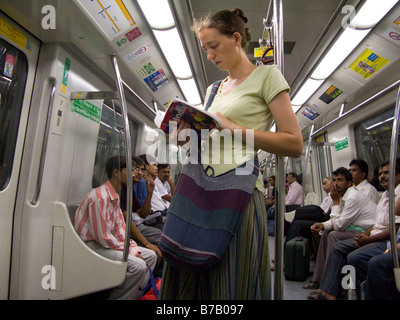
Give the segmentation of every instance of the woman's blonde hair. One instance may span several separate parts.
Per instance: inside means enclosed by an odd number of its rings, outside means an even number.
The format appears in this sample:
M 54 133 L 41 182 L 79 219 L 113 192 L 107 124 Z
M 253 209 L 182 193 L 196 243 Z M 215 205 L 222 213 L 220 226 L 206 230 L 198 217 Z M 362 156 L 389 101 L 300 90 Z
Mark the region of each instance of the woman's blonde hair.
M 209 13 L 206 17 L 199 20 L 195 20 L 191 29 L 198 34 L 202 30 L 210 28 L 212 29 L 216 29 L 222 34 L 230 37 L 236 32 L 240 33 L 242 37 L 241 47 L 246 50 L 251 39 L 250 29 L 246 27 L 247 19 L 244 15 L 244 13 L 240 8 L 236 8 L 232 10 L 223 10 L 216 13 L 212 15 Z

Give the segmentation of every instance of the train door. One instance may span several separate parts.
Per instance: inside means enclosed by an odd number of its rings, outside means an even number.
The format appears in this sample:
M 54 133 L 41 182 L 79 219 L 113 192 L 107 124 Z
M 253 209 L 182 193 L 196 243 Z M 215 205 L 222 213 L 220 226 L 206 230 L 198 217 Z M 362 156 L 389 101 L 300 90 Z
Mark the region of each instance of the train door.
M 9 286 L 12 239 L 13 221 L 15 203 L 25 136 L 30 108 L 31 97 L 34 81 L 40 44 L 38 40 L 4 16 L 0 14 L 0 234 L 1 238 L 0 255 L 0 299 L 7 299 Z
M 80 238 L 74 229 L 73 223 L 76 209 L 87 193 L 98 183 L 96 172 L 96 155 L 99 139 L 104 139 L 103 135 L 99 136 L 102 120 L 104 97 L 84 98 L 85 93 L 113 93 L 115 89 L 112 75 L 106 74 L 95 66 L 79 49 L 70 44 L 49 43 L 41 46 L 37 75 L 32 98 L 32 103 L 21 167 L 21 174 L 15 207 L 13 245 L 9 299 L 66 299 L 118 286 L 126 277 L 126 262 L 107 259 L 92 251 Z

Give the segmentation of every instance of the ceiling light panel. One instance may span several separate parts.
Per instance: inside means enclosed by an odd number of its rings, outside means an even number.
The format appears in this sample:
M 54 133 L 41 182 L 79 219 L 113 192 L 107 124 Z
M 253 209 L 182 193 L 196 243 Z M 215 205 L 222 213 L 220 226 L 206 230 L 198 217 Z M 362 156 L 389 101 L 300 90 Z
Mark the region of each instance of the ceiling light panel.
M 191 70 L 188 61 L 186 54 L 181 41 L 180 37 L 176 28 L 163 31 L 154 30 L 154 34 L 173 72 L 177 78 L 188 78 L 192 76 Z
M 315 79 L 327 79 L 330 75 L 359 44 L 363 40 L 370 30 L 355 30 L 350 28 L 346 28 L 346 29 L 332 47 L 326 55 L 312 74 L 311 77 Z
M 392 8 L 399 0 L 368 0 L 362 7 L 356 15 L 354 19 L 351 21 L 350 26 L 357 28 L 373 28 Z
M 188 102 L 194 105 L 200 105 L 201 103 L 201 99 L 198 92 L 197 87 L 193 78 L 185 80 L 177 80 L 179 85 L 181 88 L 185 97 Z
M 175 22 L 169 5 L 168 0 L 137 0 L 148 22 L 152 28 L 159 29 L 168 28 L 174 26 Z
M 309 78 L 306 82 L 305 82 L 301 88 L 296 94 L 292 100 L 292 106 L 300 106 L 304 104 L 310 97 L 321 85 L 324 81 L 325 80 L 317 80 Z

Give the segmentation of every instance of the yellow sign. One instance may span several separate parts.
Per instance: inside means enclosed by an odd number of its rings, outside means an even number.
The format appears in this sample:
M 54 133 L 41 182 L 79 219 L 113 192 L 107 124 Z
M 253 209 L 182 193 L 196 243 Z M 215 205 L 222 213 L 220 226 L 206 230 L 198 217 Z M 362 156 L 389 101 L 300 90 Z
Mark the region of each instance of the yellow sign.
M 262 57 L 262 56 L 265 51 L 266 50 L 270 48 L 267 47 L 257 47 L 259 48 L 254 48 L 254 57 L 257 58 Z M 266 56 L 266 57 L 271 56 L 269 57 L 273 57 L 273 50 L 270 50 Z
M 135 23 L 130 14 L 126 8 L 122 0 L 116 0 L 116 3 L 125 17 L 128 22 L 129 22 L 130 26 L 134 26 L 135 24 Z
M 4 35 L 6 37 L 11 41 L 23 48 L 29 52 L 31 52 L 32 46 L 32 42 L 26 36 L 11 25 L 2 19 L 0 17 L 0 33 Z
M 361 55 L 355 60 L 353 62 L 349 67 L 352 70 L 359 74 L 366 79 L 367 79 L 377 72 L 380 69 L 390 61 L 386 59 L 373 52 L 369 49 L 365 49 Z

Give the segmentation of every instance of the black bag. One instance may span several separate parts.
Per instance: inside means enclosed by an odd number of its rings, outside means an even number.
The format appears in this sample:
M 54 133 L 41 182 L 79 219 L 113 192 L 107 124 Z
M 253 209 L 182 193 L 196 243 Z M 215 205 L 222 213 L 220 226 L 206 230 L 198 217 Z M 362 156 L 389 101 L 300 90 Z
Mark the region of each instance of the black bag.
M 296 237 L 286 243 L 284 258 L 285 272 L 285 280 L 304 281 L 308 277 L 310 265 L 309 239 L 301 237 Z
M 329 217 L 323 210 L 320 206 L 316 205 L 306 205 L 300 207 L 296 209 L 294 220 L 313 220 L 316 222 L 323 222 L 328 221 Z

